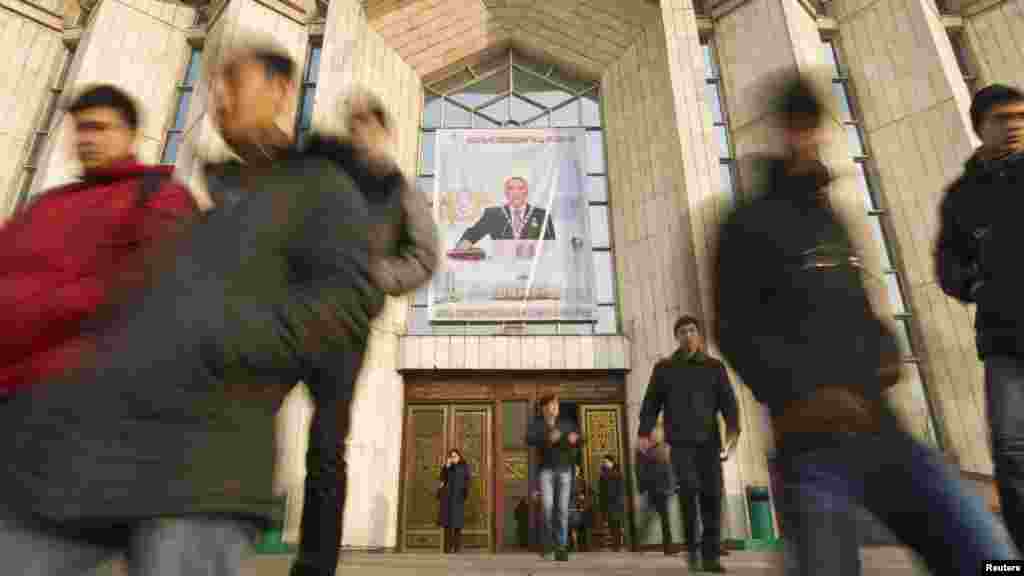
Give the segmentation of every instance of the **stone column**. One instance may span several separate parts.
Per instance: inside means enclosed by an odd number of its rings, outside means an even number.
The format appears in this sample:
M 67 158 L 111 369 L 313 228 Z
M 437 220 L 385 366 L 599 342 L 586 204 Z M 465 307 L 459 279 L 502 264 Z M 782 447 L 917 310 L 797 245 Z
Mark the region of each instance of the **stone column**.
M 945 30 L 933 3 L 927 0 L 836 0 L 833 7 L 838 27 L 837 40 L 847 64 L 878 173 L 884 209 L 888 210 L 909 303 L 915 319 L 913 330 L 925 380 L 947 450 L 957 455 L 963 469 L 983 473 L 991 473 L 983 395 L 983 373 L 976 355 L 971 315 L 965 307 L 946 297 L 935 283 L 932 253 L 939 225 L 938 208 L 944 187 L 958 175 L 975 142 L 968 116 L 969 97 Z

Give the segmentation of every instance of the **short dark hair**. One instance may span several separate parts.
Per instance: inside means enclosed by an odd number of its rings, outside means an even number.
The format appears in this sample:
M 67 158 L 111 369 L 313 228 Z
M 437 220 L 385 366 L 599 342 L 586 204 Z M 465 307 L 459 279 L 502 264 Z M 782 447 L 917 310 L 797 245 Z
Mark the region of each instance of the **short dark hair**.
M 779 117 L 783 128 L 789 130 L 805 130 L 819 127 L 826 113 L 826 108 L 816 88 L 810 79 L 802 75 L 795 75 L 782 80 L 775 98 L 774 110 Z
M 542 408 L 546 406 L 558 398 L 557 394 L 547 394 L 541 397 L 540 397 L 537 404 L 538 408 Z
M 673 334 L 676 334 L 680 328 L 693 324 L 699 332 L 701 328 L 700 324 L 697 318 L 691 315 L 684 315 L 677 320 L 673 328 Z
M 979 130 L 987 115 L 993 108 L 1004 105 L 1017 102 L 1024 102 L 1024 92 L 1010 86 L 999 84 L 993 84 L 979 90 L 974 97 L 970 109 L 970 116 L 974 132 L 980 136 Z
M 89 109 L 100 108 L 111 108 L 117 111 L 122 117 L 124 121 L 132 130 L 136 130 L 140 122 L 140 115 L 138 107 L 134 99 L 125 91 L 115 86 L 107 84 L 88 86 L 76 96 L 67 107 L 68 112 L 74 115 Z

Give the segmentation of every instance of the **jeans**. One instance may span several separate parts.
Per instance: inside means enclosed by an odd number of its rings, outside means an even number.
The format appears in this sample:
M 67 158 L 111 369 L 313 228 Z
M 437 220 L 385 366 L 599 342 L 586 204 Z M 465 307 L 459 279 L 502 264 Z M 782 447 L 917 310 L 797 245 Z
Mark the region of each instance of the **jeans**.
M 337 567 L 342 536 L 342 516 L 347 494 L 347 468 L 344 458 L 344 442 L 350 427 L 350 410 L 356 380 L 360 371 L 365 347 L 353 344 L 346 352 L 339 352 L 312 374 L 308 387 L 314 400 L 314 413 L 310 428 L 304 503 L 301 520 L 301 533 L 297 560 L 290 573 L 294 576 L 318 575 L 333 576 Z
M 567 547 L 569 506 L 571 491 L 572 473 L 570 467 L 555 469 L 541 469 L 539 475 L 544 523 L 545 543 L 548 547 L 552 545 L 562 548 Z
M 778 460 L 782 489 L 780 513 L 785 521 L 787 544 L 787 573 L 793 575 L 825 575 L 860 576 L 859 542 L 851 509 L 853 504 L 861 505 L 881 520 L 895 536 L 921 556 L 933 576 L 976 574 L 985 560 L 1002 560 L 1019 558 L 1006 532 L 985 506 L 980 497 L 965 490 L 958 476 L 932 451 L 903 433 L 836 436 L 829 446 L 795 454 L 780 454 Z
M 992 450 L 996 479 L 998 486 L 1003 519 L 1012 538 L 1018 549 L 1024 549 L 1024 362 L 1010 356 L 990 356 L 985 358 L 985 378 L 987 411 L 991 434 Z
M 0 515 L 0 554 L 4 573 L 22 576 L 67 576 L 87 574 L 108 560 L 121 554 L 127 554 L 129 573 L 133 576 L 240 576 L 243 557 L 256 536 L 254 526 L 244 521 L 227 518 L 178 518 L 146 520 L 127 526 L 75 531 L 46 523 L 21 519 L 13 515 Z M 123 537 L 110 538 L 123 531 Z

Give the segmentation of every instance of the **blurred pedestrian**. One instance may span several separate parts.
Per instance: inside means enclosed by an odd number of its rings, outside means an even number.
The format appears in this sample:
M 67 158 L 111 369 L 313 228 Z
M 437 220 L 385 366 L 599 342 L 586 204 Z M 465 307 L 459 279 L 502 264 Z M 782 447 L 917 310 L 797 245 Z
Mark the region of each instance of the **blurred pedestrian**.
M 637 456 L 638 472 L 643 478 L 641 493 L 646 493 L 649 502 L 660 520 L 663 552 L 667 556 L 677 555 L 680 549 L 676 546 L 671 524 L 670 505 L 672 497 L 679 493 L 679 485 L 672 459 L 672 448 L 664 440 L 663 426 L 657 426 L 650 435 L 650 444 L 645 450 L 639 451 Z
M 434 221 L 425 196 L 411 185 L 393 158 L 394 122 L 380 98 L 367 89 L 354 89 L 343 102 L 341 114 L 347 133 L 338 136 L 316 130 L 302 147 L 304 155 L 327 158 L 352 179 L 365 200 L 368 213 L 369 276 L 375 288 L 395 298 L 413 292 L 428 281 L 438 265 L 439 241 Z M 292 575 L 299 576 L 307 573 L 333 575 L 337 567 L 347 484 L 347 470 L 344 458 L 344 439 L 349 426 L 347 409 L 343 408 L 338 422 L 338 406 L 347 406 L 359 365 L 341 365 L 339 372 L 321 371 L 308 383 L 316 406 L 310 432 L 306 485 L 299 550 Z
M 622 530 L 624 513 L 625 497 L 622 474 L 613 455 L 609 454 L 603 457 L 599 482 L 599 499 L 601 513 L 607 523 L 611 539 L 611 546 L 614 551 L 619 551 L 623 543 L 623 534 Z
M 113 85 L 91 85 L 81 90 L 66 108 L 71 118 L 75 152 L 83 171 L 79 180 L 42 193 L 0 226 L 0 316 L 17 329 L 0 334 L 0 398 L 73 368 L 86 360 L 95 327 L 102 323 L 105 311 L 139 290 L 145 281 L 144 257 L 152 256 L 157 244 L 197 212 L 196 204 L 188 189 L 171 180 L 172 167 L 143 165 L 137 158 L 141 113 L 133 97 Z
M 573 467 L 578 458 L 578 451 L 583 441 L 578 432 L 575 423 L 567 418 L 560 418 L 558 396 L 550 395 L 540 398 L 541 415 L 532 423 L 528 431 L 527 440 L 528 445 L 538 448 L 540 454 L 539 477 L 544 523 L 544 554 L 547 558 L 552 550 L 555 561 L 568 561 L 568 521 L 570 501 L 572 497 Z
M 975 574 L 985 562 L 1018 558 L 1009 541 L 977 495 L 969 493 L 936 453 L 915 440 L 904 430 L 882 393 L 899 380 L 901 356 L 894 334 L 872 310 L 863 282 L 863 266 L 849 235 L 829 203 L 827 192 L 831 177 L 818 155 L 824 139 L 825 108 L 811 79 L 790 76 L 774 94 L 780 134 L 788 149 L 784 157 L 758 159 L 763 188 L 728 217 L 720 233 L 714 278 L 716 335 L 720 348 L 757 399 L 769 408 L 776 437 L 777 459 L 783 485 L 780 513 L 785 518 L 789 572 L 801 575 L 860 574 L 859 542 L 850 508 L 860 504 L 879 518 L 896 536 L 924 558 L 933 575 Z

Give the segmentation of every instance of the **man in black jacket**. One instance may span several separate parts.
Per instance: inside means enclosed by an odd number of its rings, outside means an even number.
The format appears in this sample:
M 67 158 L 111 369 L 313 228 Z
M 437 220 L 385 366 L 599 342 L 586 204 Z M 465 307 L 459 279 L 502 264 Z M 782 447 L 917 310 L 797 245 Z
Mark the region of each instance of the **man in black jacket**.
M 720 457 L 722 450 L 717 414 L 721 412 L 727 424 L 728 448 L 734 444 L 739 434 L 738 406 L 724 364 L 704 352 L 704 344 L 697 319 L 691 316 L 684 316 L 675 323 L 674 330 L 680 348 L 671 356 L 655 364 L 641 407 L 639 434 L 639 449 L 646 451 L 659 413 L 664 410 L 665 439 L 672 447 L 672 463 L 679 481 L 689 559 L 692 569 L 697 566 L 697 512 L 698 500 L 705 533 L 703 540 L 703 570 L 713 572 L 725 572 L 719 561 L 720 551 L 722 467 Z
M 827 193 L 830 176 L 818 155 L 825 112 L 816 88 L 808 79 L 791 78 L 780 88 L 775 110 L 788 155 L 763 161 L 763 192 L 731 213 L 721 230 L 713 282 L 718 345 L 758 401 L 769 407 L 776 439 L 777 459 L 783 486 L 779 512 L 785 517 L 792 572 L 800 575 L 823 574 L 860 575 L 859 547 L 850 507 L 859 504 L 877 516 L 900 539 L 923 557 L 933 575 L 975 574 L 986 561 L 1017 558 L 1006 536 L 977 495 L 968 493 L 939 456 L 906 433 L 883 397 L 884 390 L 899 381 L 901 359 L 894 335 L 872 310 L 862 278 L 861 264 L 848 233 L 829 205 Z
M 1024 243 L 1024 231 L 1019 220 L 1024 198 L 1024 92 L 1007 86 L 993 85 L 983 89 L 975 96 L 970 113 L 974 129 L 983 144 L 967 162 L 964 173 L 948 190 L 941 205 L 941 228 L 935 254 L 939 284 L 947 294 L 965 303 L 977 303 L 976 338 L 978 353 L 984 362 L 987 407 L 995 466 L 1003 517 L 1018 548 L 1024 547 L 1024 361 L 1024 310 L 1020 303 L 1024 280 L 1020 267 L 1020 251 Z
M 539 478 L 544 520 L 544 545 L 545 557 L 553 547 L 556 561 L 567 561 L 569 506 L 572 494 L 573 468 L 577 460 L 579 446 L 583 443 L 575 423 L 568 419 L 559 417 L 559 398 L 553 395 L 540 398 L 541 415 L 530 426 L 527 436 L 528 445 L 538 448 L 540 455 Z

